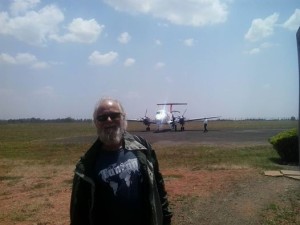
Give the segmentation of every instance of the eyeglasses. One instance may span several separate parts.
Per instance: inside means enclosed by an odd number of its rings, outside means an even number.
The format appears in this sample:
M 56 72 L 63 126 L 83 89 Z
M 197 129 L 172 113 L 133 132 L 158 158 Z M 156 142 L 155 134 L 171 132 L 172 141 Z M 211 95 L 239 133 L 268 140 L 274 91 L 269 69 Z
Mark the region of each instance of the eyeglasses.
M 97 116 L 97 121 L 102 122 L 104 122 L 108 120 L 109 117 L 112 121 L 120 120 L 122 115 L 124 114 L 120 113 L 108 113 L 110 114 L 105 114 Z

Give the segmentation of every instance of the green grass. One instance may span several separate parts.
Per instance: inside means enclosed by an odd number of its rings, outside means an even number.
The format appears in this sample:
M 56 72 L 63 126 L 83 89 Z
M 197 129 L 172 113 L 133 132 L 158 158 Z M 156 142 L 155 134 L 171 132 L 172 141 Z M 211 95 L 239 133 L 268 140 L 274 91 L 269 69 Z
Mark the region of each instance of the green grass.
M 236 167 L 243 168 L 278 169 L 282 167 L 276 163 L 280 159 L 276 151 L 269 145 L 264 146 L 242 147 L 228 148 L 230 147 L 220 147 L 198 146 L 188 146 L 190 147 L 183 146 L 169 147 L 165 147 L 161 149 L 157 146 L 157 153 L 160 163 L 164 167 L 187 167 L 195 169 L 211 169 L 215 168 L 223 169 Z
M 29 160 L 33 163 L 40 163 L 55 164 L 62 165 L 72 163 L 78 159 L 83 152 L 83 151 L 88 149 L 88 144 L 65 144 L 49 143 L 45 142 L 33 143 L 35 142 L 29 142 L 9 143 L 1 144 L 0 149 L 0 157 L 2 158 L 18 160 Z
M 72 137 L 88 135 L 95 135 L 95 129 L 93 123 L 73 122 L 75 123 L 27 123 L 5 124 L 0 124 L 0 142 L 4 141 L 5 142 L 24 142 L 44 140 L 50 140 L 58 138 Z
M 70 162 L 70 163 L 77 159 L 82 152 L 87 149 L 90 143 L 82 143 L 75 141 L 78 137 L 95 136 L 95 130 L 92 124 L 88 123 L 50 123 L 32 124 L 29 123 L 25 124 L 0 124 L 0 157 L 3 158 L 21 160 L 33 160 L 40 163 L 40 162 L 47 161 L 47 163 L 57 163 L 62 164 Z M 64 141 L 69 138 L 71 141 Z
M 46 129 L 43 125 L 36 124 L 32 125 L 28 125 L 28 131 L 23 123 L 20 130 L 16 124 L 14 127 L 9 126 L 5 127 L 7 130 L 1 133 L 3 138 L 0 144 L 0 157 L 3 158 L 19 160 L 32 160 L 37 163 L 43 163 L 43 162 L 59 164 L 74 163 L 84 151 L 88 149 L 91 143 L 87 142 L 79 143 L 74 140 L 81 135 L 89 134 L 93 136 L 92 131 L 72 125 L 71 123 L 67 129 L 67 125 L 56 125 Z M 279 160 L 278 154 L 272 149 L 271 145 L 248 147 L 236 147 L 232 148 L 228 147 L 193 146 L 189 146 L 163 147 L 154 145 L 162 165 L 168 167 L 187 166 L 200 169 L 205 168 L 212 168 L 217 165 L 231 165 L 243 167 L 259 167 L 265 169 L 278 168 L 278 164 L 273 163 Z M 15 130 L 21 131 L 26 134 L 27 138 L 17 134 L 14 139 L 7 134 L 14 133 Z M 64 138 L 74 138 L 68 141 L 63 141 Z M 42 130 L 46 130 L 43 134 Z M 7 135 L 5 137 L 3 133 Z
M 71 123 L 38 123 L 0 124 L 0 158 L 24 160 L 32 160 L 41 163 L 44 161 L 57 164 L 74 163 L 80 156 L 91 144 L 91 137 L 95 137 L 95 129 L 92 123 L 88 122 L 75 122 Z M 183 166 L 188 165 L 199 168 L 211 167 L 218 164 L 224 165 L 233 164 L 239 166 L 245 166 L 267 168 L 272 168 L 278 166 L 274 163 L 278 158 L 277 153 L 269 146 L 239 147 L 234 148 L 224 147 L 194 146 L 190 147 L 184 146 L 168 147 L 161 149 L 160 145 L 156 147 L 158 156 L 164 165 L 173 167 L 179 165 Z M 225 129 L 246 129 L 269 128 L 287 128 L 296 127 L 297 121 L 210 121 L 210 129 L 216 129 L 220 130 Z M 139 129 L 142 123 L 129 123 L 129 130 Z M 199 123 L 191 123 L 190 126 L 197 125 Z M 81 137 L 84 141 L 78 141 Z M 85 140 L 85 137 L 90 138 Z

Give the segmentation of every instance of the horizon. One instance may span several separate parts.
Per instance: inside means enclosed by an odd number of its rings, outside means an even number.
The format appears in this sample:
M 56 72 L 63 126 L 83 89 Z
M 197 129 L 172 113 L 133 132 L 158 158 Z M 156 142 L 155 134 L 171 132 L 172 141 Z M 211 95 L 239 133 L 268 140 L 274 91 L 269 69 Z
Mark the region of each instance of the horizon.
M 31 118 L 27 118 L 7 119 L 0 119 L 0 121 L 5 121 L 9 122 L 10 121 L 14 121 L 19 122 L 17 121 L 24 122 L 42 122 L 46 121 L 52 122 L 50 121 L 56 122 L 54 121 L 61 122 L 74 122 L 83 121 L 81 122 L 89 121 L 93 121 L 93 118 L 74 118 L 70 117 L 58 118 L 40 118 L 32 117 Z M 297 121 L 300 119 L 297 117 L 291 116 L 293 117 L 273 118 L 221 118 L 207 119 L 210 121 L 269 121 L 286 120 Z M 127 121 L 129 122 L 136 123 L 140 123 L 143 121 Z M 128 119 L 130 118 L 126 118 L 126 120 Z M 140 118 L 135 118 L 138 119 Z M 200 121 L 195 121 L 198 122 Z

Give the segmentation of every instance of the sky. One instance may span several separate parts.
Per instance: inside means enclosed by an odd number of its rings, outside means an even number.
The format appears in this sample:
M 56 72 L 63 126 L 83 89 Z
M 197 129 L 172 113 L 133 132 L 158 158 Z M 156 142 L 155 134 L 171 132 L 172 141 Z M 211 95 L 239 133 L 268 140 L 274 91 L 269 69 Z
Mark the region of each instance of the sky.
M 299 0 L 146 0 L 55 0 L 9 0 L 0 2 L 0 119 L 38 118 L 51 119 L 71 117 L 77 119 L 91 119 L 96 102 L 102 97 L 111 97 L 119 99 L 124 105 L 128 118 L 134 119 L 146 115 L 153 118 L 158 107 L 156 103 L 177 102 L 189 105 L 173 107 L 188 118 L 218 116 L 225 119 L 253 119 L 257 118 L 270 119 L 298 117 L 299 89 L 299 81 L 296 33 L 300 25 L 300 4 Z

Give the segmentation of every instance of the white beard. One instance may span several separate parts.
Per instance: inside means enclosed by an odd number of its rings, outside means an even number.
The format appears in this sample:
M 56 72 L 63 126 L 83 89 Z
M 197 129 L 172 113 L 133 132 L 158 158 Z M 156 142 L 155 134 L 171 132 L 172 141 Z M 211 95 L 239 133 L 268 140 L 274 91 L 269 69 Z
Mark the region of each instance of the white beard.
M 98 135 L 100 140 L 106 145 L 116 145 L 120 143 L 122 139 L 124 130 L 119 127 L 115 128 L 109 128 L 98 130 Z

